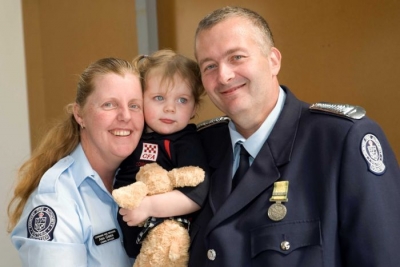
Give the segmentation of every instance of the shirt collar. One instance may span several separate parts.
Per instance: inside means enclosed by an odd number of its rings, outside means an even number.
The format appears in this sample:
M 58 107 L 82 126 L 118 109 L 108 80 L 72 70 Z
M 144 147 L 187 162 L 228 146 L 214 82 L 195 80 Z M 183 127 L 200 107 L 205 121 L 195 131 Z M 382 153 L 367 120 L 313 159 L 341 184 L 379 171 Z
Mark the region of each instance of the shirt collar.
M 237 132 L 234 124 L 231 120 L 228 125 L 229 130 L 232 144 L 232 148 L 234 152 L 235 145 L 238 141 L 242 141 L 245 148 L 251 156 L 254 159 L 267 139 L 275 124 L 283 108 L 286 96 L 286 94 L 280 86 L 278 98 L 276 105 L 257 131 L 250 136 L 247 140 L 238 132 Z
M 70 155 L 74 160 L 74 164 L 71 167 L 72 176 L 75 181 L 77 187 L 79 187 L 82 182 L 87 178 L 89 177 L 96 180 L 95 178 L 101 179 L 100 178 L 97 173 L 93 170 L 86 156 L 80 143 L 77 146 Z

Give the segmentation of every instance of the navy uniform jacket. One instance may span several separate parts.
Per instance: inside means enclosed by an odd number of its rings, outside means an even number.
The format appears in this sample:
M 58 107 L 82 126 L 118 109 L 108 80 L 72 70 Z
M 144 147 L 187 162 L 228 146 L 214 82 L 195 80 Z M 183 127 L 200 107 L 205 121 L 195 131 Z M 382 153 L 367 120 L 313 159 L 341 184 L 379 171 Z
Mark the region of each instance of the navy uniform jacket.
M 209 161 L 210 171 L 210 191 L 208 200 L 191 226 L 191 243 L 189 267 L 245 267 L 250 266 L 269 267 L 336 267 L 340 266 L 355 267 L 400 266 L 400 170 L 394 154 L 384 134 L 378 125 L 366 117 L 359 120 L 355 120 L 330 114 L 311 112 L 308 104 L 300 101 L 285 87 L 287 96 L 283 109 L 270 135 L 241 182 L 231 194 L 232 158 L 231 142 L 227 124 L 218 124 L 200 131 Z M 267 215 L 274 183 L 278 181 L 289 181 L 288 202 L 284 203 L 287 209 L 287 215 L 280 221 L 273 221 Z M 363 137 L 371 133 L 379 140 L 383 154 L 384 172 L 380 173 L 383 168 L 373 171 L 362 151 Z

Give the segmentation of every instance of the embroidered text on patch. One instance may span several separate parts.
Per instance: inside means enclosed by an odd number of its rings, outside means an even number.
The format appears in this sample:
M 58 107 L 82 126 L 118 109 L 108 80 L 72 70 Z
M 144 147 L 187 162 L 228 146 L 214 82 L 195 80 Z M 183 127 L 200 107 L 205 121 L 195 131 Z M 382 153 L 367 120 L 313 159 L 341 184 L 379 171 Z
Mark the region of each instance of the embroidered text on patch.
M 27 223 L 28 238 L 40 240 L 49 241 L 53 240 L 53 233 L 57 223 L 57 219 L 56 214 L 51 207 L 45 205 L 41 205 L 33 209 L 29 215 Z
M 140 158 L 140 160 L 155 161 L 157 160 L 158 152 L 158 145 L 156 144 L 147 143 L 143 143 L 143 149 Z

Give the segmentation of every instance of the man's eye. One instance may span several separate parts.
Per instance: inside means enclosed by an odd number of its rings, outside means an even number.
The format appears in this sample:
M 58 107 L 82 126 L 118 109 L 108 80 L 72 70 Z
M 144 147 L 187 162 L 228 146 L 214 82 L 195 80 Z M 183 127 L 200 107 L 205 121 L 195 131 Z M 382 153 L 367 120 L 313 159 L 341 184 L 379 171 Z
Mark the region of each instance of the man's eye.
M 241 55 L 237 55 L 233 56 L 233 59 L 235 60 L 239 60 L 243 58 L 243 56 Z
M 183 104 L 187 102 L 188 100 L 185 98 L 179 98 L 178 101 L 179 103 L 183 103 Z
M 204 69 L 204 71 L 206 71 L 214 69 L 216 66 L 215 64 L 209 64 L 211 65 L 207 65 Z
M 156 96 L 153 98 L 157 101 L 161 101 L 165 99 L 161 96 Z

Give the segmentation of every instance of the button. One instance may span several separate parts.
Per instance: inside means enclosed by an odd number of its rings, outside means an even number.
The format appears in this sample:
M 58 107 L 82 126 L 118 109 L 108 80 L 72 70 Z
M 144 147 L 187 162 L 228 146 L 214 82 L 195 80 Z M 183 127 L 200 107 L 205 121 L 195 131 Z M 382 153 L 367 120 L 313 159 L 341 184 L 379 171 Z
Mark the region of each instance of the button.
M 280 246 L 283 251 L 288 251 L 290 248 L 290 243 L 288 241 L 285 241 L 281 242 Z
M 214 261 L 216 257 L 216 253 L 215 250 L 211 249 L 209 249 L 207 253 L 207 256 L 209 260 Z

